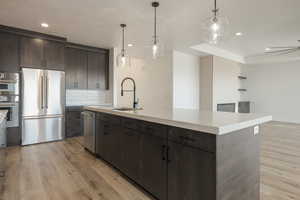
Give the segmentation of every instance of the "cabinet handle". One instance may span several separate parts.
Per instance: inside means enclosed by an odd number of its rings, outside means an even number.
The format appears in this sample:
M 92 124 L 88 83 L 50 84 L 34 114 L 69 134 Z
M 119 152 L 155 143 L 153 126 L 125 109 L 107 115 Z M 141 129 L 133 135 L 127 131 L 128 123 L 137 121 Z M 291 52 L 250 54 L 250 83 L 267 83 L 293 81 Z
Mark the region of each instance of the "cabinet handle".
M 192 138 L 185 136 L 180 136 L 180 139 L 188 141 L 195 142 L 196 140 Z
M 134 133 L 127 131 L 126 131 L 123 133 L 129 136 L 133 136 L 134 134 Z
M 105 132 L 102 134 L 106 135 L 109 135 L 109 132 Z
M 109 125 L 104 125 L 104 128 L 107 128 L 105 129 L 109 128 Z
M 166 156 L 165 158 L 166 152 L 166 145 L 162 145 L 162 152 L 161 153 L 163 162 L 165 159 L 166 161 Z

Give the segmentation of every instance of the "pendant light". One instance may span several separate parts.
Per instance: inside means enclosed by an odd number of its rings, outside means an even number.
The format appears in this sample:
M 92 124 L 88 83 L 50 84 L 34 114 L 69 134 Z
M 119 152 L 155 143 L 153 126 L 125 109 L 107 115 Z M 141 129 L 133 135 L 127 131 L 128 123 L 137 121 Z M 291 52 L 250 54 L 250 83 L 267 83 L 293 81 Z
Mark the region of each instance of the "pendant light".
M 123 68 L 127 63 L 128 65 L 129 59 L 130 58 L 126 55 L 125 44 L 125 32 L 126 24 L 120 24 L 120 26 L 122 30 L 122 46 L 120 54 L 118 56 L 118 66 L 122 66 Z
M 160 46 L 157 34 L 157 7 L 159 7 L 159 2 L 155 2 L 157 1 L 153 2 L 152 1 L 152 6 L 154 9 L 154 34 L 153 38 L 152 53 L 153 59 L 156 59 L 159 55 L 161 50 L 162 50 Z
M 219 10 L 217 7 L 217 0 L 214 0 L 214 9 L 212 10 L 213 14 L 213 16 L 205 21 L 204 24 L 204 28 L 206 31 L 208 35 L 208 42 L 213 44 L 217 44 L 222 38 L 225 34 L 225 26 L 228 25 L 228 21 L 227 18 L 219 16 Z

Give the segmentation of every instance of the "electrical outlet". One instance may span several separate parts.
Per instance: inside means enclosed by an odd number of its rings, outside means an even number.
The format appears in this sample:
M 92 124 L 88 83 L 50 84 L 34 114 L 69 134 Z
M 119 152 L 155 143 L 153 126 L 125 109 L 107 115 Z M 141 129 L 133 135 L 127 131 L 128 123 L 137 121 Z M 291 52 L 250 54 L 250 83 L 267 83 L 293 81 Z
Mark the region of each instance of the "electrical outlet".
M 260 134 L 259 133 L 259 126 L 255 126 L 254 129 L 254 135 Z

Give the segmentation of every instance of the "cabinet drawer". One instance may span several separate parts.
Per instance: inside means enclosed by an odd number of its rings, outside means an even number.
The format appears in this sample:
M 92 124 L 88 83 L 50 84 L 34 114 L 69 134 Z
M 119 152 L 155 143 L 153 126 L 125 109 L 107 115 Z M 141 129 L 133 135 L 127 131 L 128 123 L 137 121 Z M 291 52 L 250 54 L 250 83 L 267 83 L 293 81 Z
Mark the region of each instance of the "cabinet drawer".
M 201 149 L 205 151 L 211 152 L 215 152 L 216 150 L 216 139 L 215 135 L 210 134 L 206 133 L 202 133 L 190 130 L 172 127 L 170 127 L 168 133 L 168 139 L 171 141 L 185 145 Z
M 122 118 L 122 126 L 129 129 L 139 130 L 139 126 L 140 128 L 139 124 L 140 122 L 138 120 L 126 118 Z
M 106 122 L 109 122 L 110 124 L 119 125 L 121 124 L 121 119 L 119 117 L 107 114 L 102 113 L 98 113 L 97 115 L 97 119 L 99 119 Z
M 167 138 L 167 127 L 163 125 L 162 125 L 144 121 L 140 123 L 140 128 L 143 133 L 159 137 L 163 138 Z

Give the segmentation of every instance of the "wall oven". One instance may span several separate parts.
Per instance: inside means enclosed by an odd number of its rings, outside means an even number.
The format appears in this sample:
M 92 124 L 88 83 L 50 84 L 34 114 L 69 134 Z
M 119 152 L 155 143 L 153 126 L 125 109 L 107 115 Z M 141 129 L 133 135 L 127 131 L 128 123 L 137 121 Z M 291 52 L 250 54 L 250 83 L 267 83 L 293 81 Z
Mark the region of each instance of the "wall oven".
M 6 110 L 8 111 L 7 118 L 7 127 L 18 127 L 19 125 L 19 73 L 1 73 L 0 71 L 0 110 Z

